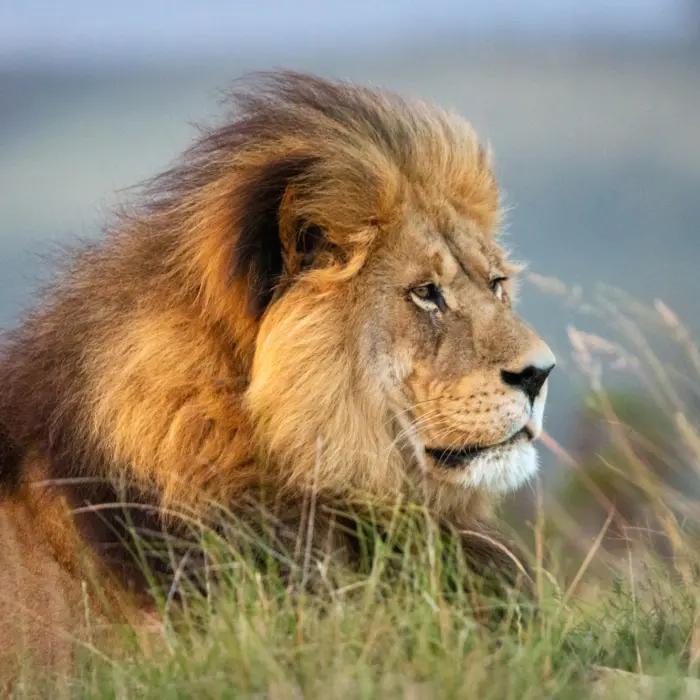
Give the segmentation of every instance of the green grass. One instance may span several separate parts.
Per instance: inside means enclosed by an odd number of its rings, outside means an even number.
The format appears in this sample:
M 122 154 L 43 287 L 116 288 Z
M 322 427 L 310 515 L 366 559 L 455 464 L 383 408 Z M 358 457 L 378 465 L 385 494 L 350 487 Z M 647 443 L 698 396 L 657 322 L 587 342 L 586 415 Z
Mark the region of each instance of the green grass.
M 117 642 L 81 648 L 77 675 L 62 689 L 66 697 L 95 698 L 481 698 L 494 700 L 592 697 L 591 667 L 601 665 L 661 677 L 653 698 L 676 697 L 681 679 L 694 673 L 696 605 L 700 588 L 662 566 L 647 570 L 637 565 L 596 588 L 588 581 L 576 595 L 563 589 L 547 575 L 541 577 L 536 608 L 521 600 L 499 601 L 482 592 L 472 595 L 450 584 L 469 578 L 463 563 L 434 542 L 416 546 L 411 557 L 395 558 L 380 542 L 372 571 L 362 577 L 313 559 L 305 581 L 313 580 L 315 591 L 311 596 L 298 581 L 284 584 L 272 567 L 262 576 L 259 565 L 211 540 L 204 544 L 221 572 L 214 594 L 206 598 L 186 578 L 180 578 L 182 601 L 169 606 L 165 590 L 160 602 L 166 620 L 138 636 L 126 629 Z M 44 686 L 30 671 L 14 688 L 14 697 L 29 697 L 38 692 L 54 695 L 57 685 Z M 609 697 L 630 697 L 628 685 Z

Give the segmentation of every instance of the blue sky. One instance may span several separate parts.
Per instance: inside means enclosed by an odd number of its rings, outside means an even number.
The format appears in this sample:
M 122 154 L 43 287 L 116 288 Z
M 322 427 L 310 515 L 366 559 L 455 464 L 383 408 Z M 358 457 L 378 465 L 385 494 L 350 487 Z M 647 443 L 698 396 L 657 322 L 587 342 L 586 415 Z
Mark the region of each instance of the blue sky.
M 484 37 L 503 30 L 519 35 L 569 37 L 606 34 L 617 36 L 674 38 L 682 35 L 687 24 L 686 11 L 690 0 L 382 0 L 264 0 L 252 1 L 221 0 L 2 0 L 0 7 L 0 59 L 24 57 L 69 58 L 88 54 L 125 55 L 179 51 L 199 53 L 209 50 L 225 50 L 237 46 L 247 51 L 261 45 L 266 51 L 273 45 L 295 49 L 310 44 L 357 47 L 363 43 L 378 44 L 412 34 L 439 34 L 448 29 L 461 32 L 466 36 Z

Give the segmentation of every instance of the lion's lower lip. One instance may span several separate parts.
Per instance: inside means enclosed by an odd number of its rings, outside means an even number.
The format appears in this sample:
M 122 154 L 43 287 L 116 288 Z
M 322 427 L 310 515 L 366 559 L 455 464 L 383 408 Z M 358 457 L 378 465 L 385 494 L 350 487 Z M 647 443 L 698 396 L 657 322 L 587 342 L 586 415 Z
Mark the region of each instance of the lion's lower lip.
M 495 444 L 483 446 L 465 446 L 459 449 L 449 448 L 432 448 L 426 447 L 424 451 L 428 454 L 442 466 L 449 467 L 462 467 L 478 456 L 491 450 L 509 445 L 524 439 L 528 441 L 532 440 L 533 436 L 529 428 L 526 426 L 505 441 Z

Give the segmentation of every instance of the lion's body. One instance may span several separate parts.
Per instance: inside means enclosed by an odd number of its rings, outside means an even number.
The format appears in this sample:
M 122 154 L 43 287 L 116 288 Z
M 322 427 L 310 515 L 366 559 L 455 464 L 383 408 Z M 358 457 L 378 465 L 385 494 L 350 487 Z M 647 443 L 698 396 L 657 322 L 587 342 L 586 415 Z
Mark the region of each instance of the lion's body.
M 0 486 L 5 496 L 1 503 L 0 582 L 3 591 L 22 589 L 28 608 L 46 608 L 48 627 L 79 620 L 86 566 L 119 597 L 130 588 L 140 602 L 136 571 L 116 545 L 112 507 L 126 498 L 144 529 L 159 529 L 178 508 L 203 515 L 214 501 L 242 516 L 263 485 L 294 532 L 308 495 L 338 503 L 357 503 L 366 498 L 388 505 L 417 486 L 437 516 L 460 527 L 482 520 L 492 499 L 480 488 L 464 488 L 466 471 L 427 463 L 415 446 L 448 435 L 450 445 L 476 432 L 476 445 L 510 439 L 525 399 L 500 383 L 500 367 L 514 366 L 537 341 L 503 303 L 496 308 L 488 287 L 464 277 L 452 259 L 455 241 L 473 241 L 462 252 L 477 268 L 491 266 L 507 278 L 509 267 L 490 237 L 498 219 L 498 194 L 488 160 L 467 124 L 430 106 L 407 104 L 395 97 L 300 76 L 278 76 L 238 99 L 242 115 L 204 137 L 176 168 L 154 181 L 141 208 L 121 215 L 100 242 L 77 251 L 41 303 L 8 338 L 0 351 Z M 423 255 L 456 291 L 444 294 L 460 327 L 451 334 L 436 330 L 449 308 L 430 309 L 430 323 L 420 320 L 386 281 L 420 271 L 411 267 Z M 412 423 L 405 408 L 435 401 L 446 420 L 460 396 L 472 418 L 446 432 L 418 410 Z M 17 634 L 6 623 L 0 633 L 0 654 L 14 647 Z M 486 456 L 473 470 L 509 485 L 511 476 L 490 477 Z M 451 231 L 447 244 L 432 231 Z M 471 295 L 469 308 L 460 306 L 460 295 Z
M 50 545 L 52 531 L 30 506 L 20 500 L 11 500 L 0 505 L 0 591 L 0 618 L 4 621 L 0 637 L 0 668 L 7 671 L 3 662 L 12 661 L 20 650 L 30 650 L 38 664 L 49 667 L 65 664 L 69 658 L 70 646 L 67 642 L 75 628 L 75 619 L 81 608 L 81 588 L 78 580 L 64 567 Z

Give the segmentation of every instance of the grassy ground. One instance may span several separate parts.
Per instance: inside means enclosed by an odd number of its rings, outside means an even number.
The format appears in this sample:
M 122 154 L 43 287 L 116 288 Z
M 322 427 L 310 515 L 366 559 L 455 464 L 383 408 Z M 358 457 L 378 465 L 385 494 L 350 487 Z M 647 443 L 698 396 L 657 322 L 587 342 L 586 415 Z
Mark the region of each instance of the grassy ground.
M 659 676 L 652 698 L 676 698 L 685 677 L 694 675 L 699 631 L 696 626 L 698 586 L 675 577 L 665 568 L 647 570 L 635 561 L 627 571 L 596 587 L 588 583 L 582 591 L 563 590 L 546 575 L 540 581 L 536 616 L 529 605 L 512 602 L 501 605 L 484 594 L 447 593 L 450 580 L 467 578 L 455 561 L 439 566 L 440 557 L 428 545 L 392 574 L 390 554 L 379 555 L 370 575 L 352 580 L 317 568 L 313 573 L 326 583 L 313 598 L 258 572 L 245 558 L 223 553 L 224 577 L 221 589 L 210 602 L 192 590 L 185 595 L 185 606 L 137 638 L 128 630 L 117 645 L 82 649 L 79 675 L 65 691 L 68 697 L 103 698 L 391 698 L 573 698 L 600 697 L 592 668 L 600 666 Z M 23 682 L 14 686 L 14 697 L 25 697 L 37 692 L 37 677 L 28 673 Z M 608 691 L 604 697 L 634 698 L 624 677 L 621 689 Z
M 173 558 L 176 583 L 159 599 L 163 618 L 147 630 L 124 630 L 118 643 L 86 645 L 81 651 L 78 675 L 60 690 L 70 697 L 93 698 L 415 698 L 478 698 L 498 700 L 537 698 L 665 698 L 700 697 L 698 686 L 691 686 L 700 662 L 700 596 L 697 492 L 700 484 L 700 440 L 696 434 L 700 352 L 678 321 L 662 304 L 650 310 L 634 305 L 621 317 L 619 299 L 591 306 L 577 300 L 578 308 L 609 322 L 621 337 L 604 339 L 571 329 L 574 360 L 590 382 L 589 406 L 606 430 L 577 456 L 549 439 L 548 445 L 577 477 L 556 498 L 536 490 L 534 519 L 518 533 L 531 553 L 534 603 L 517 596 L 498 600 L 482 589 L 470 594 L 459 584 L 470 577 L 465 565 L 446 542 L 430 538 L 430 528 L 412 535 L 411 557 L 397 556 L 381 540 L 373 543 L 376 553 L 369 571 L 359 577 L 309 554 L 287 584 L 274 574 L 280 561 L 270 554 L 265 575 L 249 554 L 233 550 L 210 532 L 196 542 L 195 551 L 206 550 L 218 578 L 214 588 L 210 571 L 183 566 L 182 551 Z M 606 361 L 635 379 L 634 394 L 646 409 L 639 424 L 627 393 L 620 407 L 604 389 L 603 370 Z M 13 688 L 12 697 L 56 696 L 59 686 L 28 671 Z M 661 359 L 652 340 L 640 328 L 662 329 L 670 361 Z M 596 511 L 601 517 L 582 521 L 571 514 Z M 664 424 L 663 435 L 648 427 Z

